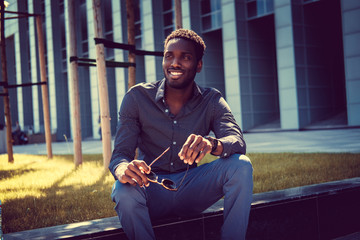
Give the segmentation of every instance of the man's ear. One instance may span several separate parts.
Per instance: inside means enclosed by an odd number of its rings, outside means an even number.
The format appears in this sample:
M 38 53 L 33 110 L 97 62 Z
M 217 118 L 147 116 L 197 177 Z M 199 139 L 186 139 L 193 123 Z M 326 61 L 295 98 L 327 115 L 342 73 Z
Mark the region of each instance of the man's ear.
M 203 64 L 202 60 L 199 60 L 197 64 L 197 70 L 196 68 L 197 73 L 200 73 L 202 69 Z

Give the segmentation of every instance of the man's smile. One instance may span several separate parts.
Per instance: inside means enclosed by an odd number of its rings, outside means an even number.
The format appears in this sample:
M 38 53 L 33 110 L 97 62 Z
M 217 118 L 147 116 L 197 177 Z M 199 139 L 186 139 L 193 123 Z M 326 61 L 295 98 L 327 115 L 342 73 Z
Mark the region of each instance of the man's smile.
M 168 70 L 168 72 L 171 76 L 172 77 L 178 78 L 179 77 L 183 75 L 183 71 L 179 70 Z

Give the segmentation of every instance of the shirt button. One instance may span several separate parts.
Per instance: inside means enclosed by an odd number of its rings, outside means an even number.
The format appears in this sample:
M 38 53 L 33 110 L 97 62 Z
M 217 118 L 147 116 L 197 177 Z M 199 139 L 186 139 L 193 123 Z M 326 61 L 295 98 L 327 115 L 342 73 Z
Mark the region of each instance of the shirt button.
M 227 155 L 227 153 L 224 153 L 225 158 Z
M 165 112 L 168 113 L 170 111 L 167 109 L 165 109 Z
M 176 124 L 177 124 L 177 121 L 175 119 L 173 123 Z
M 174 140 L 173 145 L 176 145 L 176 142 Z
M 172 166 L 175 164 L 172 162 L 169 164 Z

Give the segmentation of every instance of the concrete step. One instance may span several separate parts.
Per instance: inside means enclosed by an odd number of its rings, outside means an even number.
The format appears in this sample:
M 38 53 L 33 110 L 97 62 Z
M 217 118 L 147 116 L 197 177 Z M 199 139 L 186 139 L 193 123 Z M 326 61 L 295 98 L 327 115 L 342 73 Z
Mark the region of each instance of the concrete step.
M 348 240 L 359 239 L 360 225 L 360 178 L 355 178 L 276 191 L 254 194 L 247 236 L 247 240 L 258 239 L 302 239 L 333 239 Z M 166 219 L 154 223 L 154 230 L 158 240 L 197 240 L 201 239 L 212 240 L 220 239 L 221 226 L 223 222 L 223 200 L 221 200 L 198 216 L 190 218 L 180 218 Z M 127 239 L 122 229 L 117 217 L 108 218 L 51 227 L 13 233 L 5 234 L 5 240 L 24 239 L 120 239 Z

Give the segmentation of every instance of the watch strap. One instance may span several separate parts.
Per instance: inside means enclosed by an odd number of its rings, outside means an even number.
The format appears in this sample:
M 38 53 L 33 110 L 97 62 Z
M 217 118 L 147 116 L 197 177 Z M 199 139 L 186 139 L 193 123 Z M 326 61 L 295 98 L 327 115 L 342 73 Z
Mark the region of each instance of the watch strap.
M 204 138 L 210 141 L 212 145 L 211 154 L 212 154 L 216 151 L 218 144 L 218 140 L 215 138 L 209 136 L 205 136 Z

